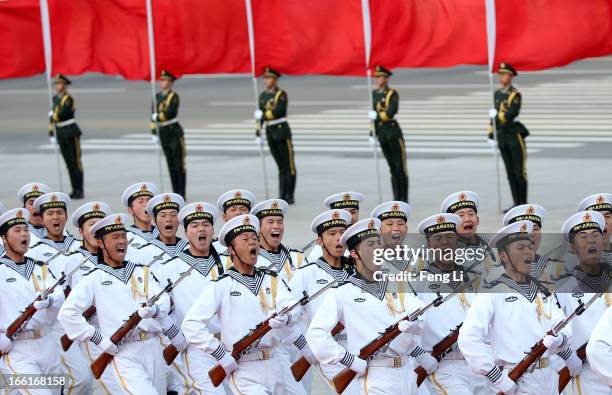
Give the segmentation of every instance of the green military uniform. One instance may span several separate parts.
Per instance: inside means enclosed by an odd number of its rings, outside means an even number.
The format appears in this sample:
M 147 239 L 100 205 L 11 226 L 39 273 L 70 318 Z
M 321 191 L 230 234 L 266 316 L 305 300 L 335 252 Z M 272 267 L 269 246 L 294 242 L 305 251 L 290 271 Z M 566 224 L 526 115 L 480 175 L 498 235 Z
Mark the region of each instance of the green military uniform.
M 394 196 L 394 200 L 408 202 L 408 195 L 409 181 L 408 176 L 405 144 L 402 131 L 399 124 L 395 118 L 399 108 L 399 95 L 397 91 L 386 86 L 384 89 L 377 89 L 373 91 L 373 109 L 377 114 L 374 123 L 375 131 L 382 150 L 390 168 L 392 189 Z M 375 76 L 391 76 L 393 73 L 381 66 L 376 66 Z
M 501 155 L 505 165 L 512 195 L 513 197 L 514 205 L 527 204 L 527 175 L 526 166 L 527 152 L 524 138 L 527 134 L 527 130 L 518 120 L 521 104 L 521 94 L 514 86 L 510 85 L 497 90 L 494 97 L 497 114 L 495 118 L 497 133 L 497 139 Z M 498 72 L 518 75 L 512 66 L 506 63 L 501 63 Z M 493 138 L 491 129 L 489 137 Z
M 81 156 L 80 137 L 82 133 L 74 117 L 76 109 L 75 99 L 66 91 L 53 97 L 53 112 L 50 117 L 49 136 L 54 137 L 54 132 L 69 173 L 72 189 L 71 198 L 83 198 L 83 168 L 81 160 Z M 54 82 L 70 85 L 71 81 L 65 76 L 58 74 Z
M 286 118 L 287 114 L 288 98 L 287 93 L 278 87 L 271 91 L 267 90 L 261 93 L 259 99 L 259 109 L 263 112 L 263 116 L 259 121 L 258 130 L 264 122 L 265 123 L 266 135 L 270 150 L 279 170 L 279 192 L 280 198 L 290 203 L 294 203 L 294 194 L 296 183 L 297 174 L 295 165 L 291 131 Z M 280 73 L 267 67 L 264 75 L 270 75 L 276 78 L 280 77 Z
M 177 93 L 172 90 L 159 92 L 156 95 L 156 104 L 154 112 L 157 113 L 157 122 L 152 124 L 152 133 L 156 133 L 156 126 L 159 126 L 159 137 L 166 158 L 173 191 L 185 198 L 186 194 L 186 168 L 185 163 L 186 151 L 184 139 L 184 131 L 177 118 L 180 101 Z M 177 79 L 170 73 L 164 70 L 161 73 L 161 79 L 169 79 L 174 82 Z

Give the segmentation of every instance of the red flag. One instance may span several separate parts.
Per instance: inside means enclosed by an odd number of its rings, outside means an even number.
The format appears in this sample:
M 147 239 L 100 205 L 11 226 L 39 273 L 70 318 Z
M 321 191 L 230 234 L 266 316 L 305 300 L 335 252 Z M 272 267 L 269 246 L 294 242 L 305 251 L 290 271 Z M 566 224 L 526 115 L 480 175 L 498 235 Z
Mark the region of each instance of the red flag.
M 44 72 L 45 68 L 39 0 L 22 0 L 20 1 L 8 1 L 0 2 L 0 78 L 25 77 Z
M 565 65 L 579 59 L 612 54 L 612 0 L 537 0 L 496 0 L 496 64 L 502 61 L 508 62 L 518 69 L 527 70 L 537 70 Z
M 149 69 L 146 15 L 145 0 L 106 0 L 102 1 L 80 0 L 49 0 L 49 8 L 53 55 L 53 73 L 76 74 L 87 72 L 97 72 L 113 75 L 121 75 L 128 79 L 149 79 Z
M 252 0 L 254 27 L 256 68 L 258 76 L 266 65 L 283 73 L 295 74 L 365 75 L 364 35 L 360 0 L 335 0 L 315 1 L 293 0 Z
M 383 65 L 387 67 L 446 67 L 464 64 L 487 64 L 485 0 L 369 0 L 372 25 L 372 49 L 370 65 Z
M 165 68 L 176 75 L 200 73 L 204 74 L 221 73 L 250 73 L 249 49 L 246 13 L 244 0 L 225 0 L 221 3 L 215 0 L 154 0 L 152 4 L 156 49 L 155 47 L 158 72 Z

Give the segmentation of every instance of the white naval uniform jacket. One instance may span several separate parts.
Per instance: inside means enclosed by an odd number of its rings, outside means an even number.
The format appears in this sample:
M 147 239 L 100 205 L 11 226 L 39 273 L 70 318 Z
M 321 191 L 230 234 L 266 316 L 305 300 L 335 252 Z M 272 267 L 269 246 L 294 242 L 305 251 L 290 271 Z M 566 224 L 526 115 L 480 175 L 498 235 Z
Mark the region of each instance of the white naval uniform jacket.
M 594 329 L 587 346 L 587 356 L 591 369 L 608 385 L 612 388 L 612 335 L 612 307 L 609 307 Z
M 153 227 L 151 232 L 145 232 L 138 228 L 134 224 L 126 229 L 127 238 L 129 243 L 128 251 L 125 259 L 132 262 L 137 250 L 142 247 L 149 243 L 159 235 L 159 228 Z
M 558 307 L 554 296 L 547 297 L 543 295 L 533 281 L 519 285 L 506 275 L 502 275 L 488 293 L 481 293 L 476 296 L 460 330 L 458 341 L 459 348 L 474 373 L 485 375 L 492 381 L 496 381 L 499 374 L 496 366 L 513 365 L 519 363 L 536 343 L 540 340 L 555 326 L 565 318 L 563 311 Z M 570 340 L 572 335 L 571 322 L 561 332 Z M 544 357 L 550 355 L 550 351 L 546 351 Z M 486 343 L 488 338 L 490 344 Z
M 113 268 L 105 263 L 101 263 L 82 278 L 80 282 L 73 288 L 59 312 L 58 319 L 70 339 L 82 342 L 92 338 L 97 328 L 82 317 L 82 313 L 93 304 L 96 308 L 96 315 L 101 334 L 109 338 L 143 303 L 161 291 L 161 287 L 151 272 L 150 268 L 127 261 L 121 268 Z M 141 332 L 161 332 L 161 327 L 157 320 L 149 318 L 141 320 L 137 327 Z M 170 308 L 170 299 L 165 293 L 157 302 L 159 309 L 158 315 L 162 316 L 168 313 Z
M 64 240 L 60 242 L 56 242 L 45 237 L 41 239 L 34 245 L 29 248 L 25 255 L 39 261 L 46 262 L 58 252 L 69 253 L 78 250 L 81 246 L 81 241 L 70 235 L 64 237 Z M 49 267 L 59 276 L 61 272 L 57 269 L 57 260 L 63 258 L 59 256 L 49 263 Z
M 219 255 L 211 247 L 211 254 L 207 257 L 195 257 L 191 255 L 188 249 L 178 253 L 174 259 L 155 265 L 152 269 L 156 277 L 163 286 L 170 280 L 173 284 L 184 273 L 194 265 L 196 266 L 187 277 L 186 277 L 172 290 L 171 297 L 173 304 L 173 309 L 171 315 L 177 325 L 180 326 L 188 310 L 192 307 L 199 296 L 210 283 L 224 273 L 224 269 Z M 218 333 L 218 323 L 217 328 L 214 332 Z
M 401 320 L 421 306 L 420 302 L 410 293 L 401 294 L 387 293 L 387 282 L 369 282 L 356 273 L 338 286 L 329 290 L 322 303 L 311 322 L 306 335 L 306 339 L 317 359 L 322 363 L 331 364 L 340 363 L 350 367 L 354 355 L 358 355 L 361 348 L 368 344 L 387 328 L 391 325 Z M 375 358 L 389 358 L 405 356 L 418 344 L 418 336 L 406 333 L 402 333 L 377 354 Z M 331 331 L 339 323 L 344 325 L 347 338 L 347 345 L 346 349 L 338 343 L 331 335 Z
M 142 265 L 154 267 L 162 262 L 167 261 L 175 257 L 177 253 L 185 250 L 188 246 L 188 240 L 179 238 L 177 236 L 176 245 L 168 245 L 157 239 L 151 239 L 150 242 L 136 250 L 132 255 L 132 261 Z
M 75 288 L 73 287 L 79 283 L 83 276 L 88 273 L 97 266 L 97 262 L 98 260 L 97 255 L 92 255 L 88 250 L 81 246 L 79 249 L 68 253 L 68 254 L 59 256 L 53 260 L 52 264 L 55 270 L 60 276 L 62 272 L 67 275 L 80 265 L 80 269 L 75 272 L 70 280 L 66 282 L 65 287 Z M 87 261 L 81 265 L 81 264 L 87 257 Z
M 295 271 L 309 262 L 305 260 L 304 253 L 301 251 L 296 249 L 288 248 L 281 244 L 278 252 L 268 251 L 261 246 L 256 266 L 260 268 L 268 268 L 273 271 L 278 273 L 282 271 L 287 279 L 291 280 Z
M 217 359 L 221 358 L 227 350 L 231 351 L 234 344 L 246 335 L 259 324 L 263 322 L 281 307 L 276 304 L 275 298 L 280 289 L 287 287 L 274 272 L 255 269 L 254 275 L 243 275 L 232 267 L 226 273 L 210 283 L 199 296 L 193 306 L 186 314 L 182 324 L 182 329 L 188 343 L 210 354 Z M 254 345 L 253 350 L 260 350 L 273 348 L 280 343 L 281 331 L 288 328 L 282 328 L 271 330 Z M 213 324 L 216 317 L 220 321 L 221 341 L 215 338 Z M 293 310 L 288 320 L 291 325 L 299 315 L 299 308 Z
M 57 279 L 47 265 L 27 257 L 24 263 L 17 264 L 5 256 L 0 259 L 0 332 L 4 332 L 19 316 L 29 304 L 35 300 L 37 296 L 53 285 Z M 25 330 L 36 330 L 49 331 L 56 318 L 59 309 L 64 299 L 63 289 L 57 286 L 52 295 L 53 303 L 49 308 L 36 312 L 23 328 Z

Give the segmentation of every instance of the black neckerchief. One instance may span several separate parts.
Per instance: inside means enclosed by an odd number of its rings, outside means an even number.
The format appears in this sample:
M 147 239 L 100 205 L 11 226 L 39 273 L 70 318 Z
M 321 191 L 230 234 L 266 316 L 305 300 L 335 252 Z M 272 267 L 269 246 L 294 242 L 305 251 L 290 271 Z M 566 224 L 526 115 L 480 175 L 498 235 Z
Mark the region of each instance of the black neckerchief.
M 345 269 L 344 266 L 338 269 L 333 267 L 328 263 L 326 261 L 323 257 L 320 257 L 315 263 L 319 268 L 328 274 L 334 279 L 339 281 L 337 282 L 342 282 L 346 280 L 352 273 Z
M 377 299 L 382 300 L 385 296 L 388 281 L 386 278 L 382 281 L 371 281 L 367 279 L 357 272 L 355 272 L 352 276 L 348 277 L 347 281 L 352 283 L 352 284 L 376 297 Z
M 178 257 L 191 266 L 195 266 L 195 270 L 196 270 L 205 277 L 208 275 L 213 266 L 217 267 L 218 274 L 221 275 L 224 273 L 223 265 L 219 256 L 215 248 L 214 248 L 211 243 L 209 253 L 208 257 L 196 257 L 192 255 L 189 249 L 184 250 L 177 253 L 177 257 Z
M 226 274 L 233 279 L 240 283 L 252 292 L 256 296 L 258 295 L 260 287 L 263 282 L 266 273 L 262 270 L 254 269 L 254 275 L 246 275 L 239 272 L 233 267 L 229 268 L 226 273 Z
M 124 261 L 121 267 L 117 268 L 114 268 L 102 261 L 97 265 L 97 268 L 115 277 L 121 281 L 125 284 L 129 281 L 136 265 L 136 264 L 130 261 Z
M 526 283 L 521 283 L 517 282 L 504 272 L 498 279 L 498 281 L 504 284 L 513 289 L 525 297 L 529 302 L 533 302 L 535 299 L 539 290 L 537 285 L 530 277 Z
M 260 255 L 261 255 L 275 265 L 271 268 L 276 272 L 280 272 L 285 262 L 289 259 L 289 264 L 292 270 L 295 270 L 291 257 L 290 252 L 285 246 L 281 244 L 278 252 L 269 251 L 264 248 L 260 248 Z
M 35 265 L 34 260 L 28 257 L 26 257 L 24 262 L 18 262 L 20 263 L 15 262 L 6 256 L 0 257 L 0 263 L 5 264 L 5 265 L 19 274 L 25 279 L 29 281 Z

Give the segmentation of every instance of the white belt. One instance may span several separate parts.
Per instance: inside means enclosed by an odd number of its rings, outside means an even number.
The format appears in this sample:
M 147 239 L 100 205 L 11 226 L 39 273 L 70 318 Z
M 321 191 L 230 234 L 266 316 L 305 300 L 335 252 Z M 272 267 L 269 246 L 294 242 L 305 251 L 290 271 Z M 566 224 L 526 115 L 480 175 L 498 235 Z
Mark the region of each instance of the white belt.
M 13 338 L 13 340 L 34 340 L 42 338 L 46 333 L 44 330 L 40 329 L 31 329 L 29 330 L 24 330 L 20 332 L 17 333 Z
M 56 123 L 56 127 L 62 127 L 70 125 L 76 123 L 76 120 L 73 118 L 65 121 L 59 122 Z
M 286 122 L 287 122 L 287 118 L 285 117 L 283 117 L 278 119 L 267 121 L 266 122 L 266 126 L 271 126 Z
M 248 353 L 239 359 L 239 361 L 243 361 L 244 362 L 249 361 L 253 361 L 268 360 L 272 358 L 273 354 L 272 350 L 270 349 L 264 349 L 260 350 L 255 350 Z
M 405 366 L 407 361 L 405 357 L 399 356 L 391 358 L 380 358 L 374 359 L 368 362 L 368 367 L 386 367 L 397 368 Z
M 170 125 L 178 122 L 178 119 L 176 118 L 174 118 L 167 121 L 157 123 L 161 126 L 161 127 Z
M 159 332 L 152 332 L 136 331 L 132 333 L 131 333 L 122 340 L 121 343 L 130 343 L 140 341 L 144 341 L 157 337 L 159 337 Z

